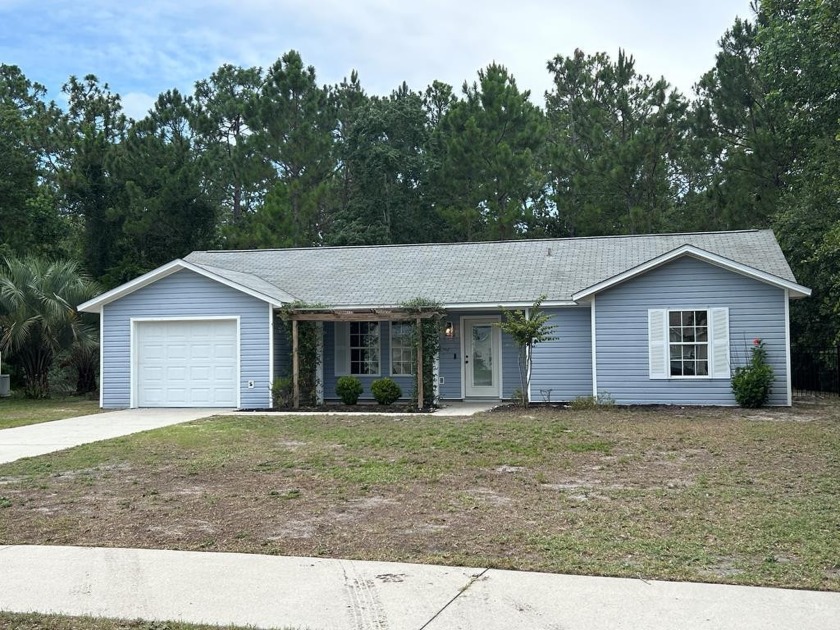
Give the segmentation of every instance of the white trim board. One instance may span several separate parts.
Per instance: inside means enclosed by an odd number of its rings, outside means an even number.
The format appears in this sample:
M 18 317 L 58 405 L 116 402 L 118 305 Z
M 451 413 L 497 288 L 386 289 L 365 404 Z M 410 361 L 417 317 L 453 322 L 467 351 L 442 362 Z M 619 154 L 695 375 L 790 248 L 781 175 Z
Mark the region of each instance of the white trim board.
M 685 245 L 580 291 L 572 295 L 572 300 L 579 301 L 645 273 L 681 257 L 689 256 L 702 261 L 789 291 L 789 296 L 796 298 L 807 297 L 811 295 L 811 289 L 784 279 L 690 245 Z
M 271 297 L 240 284 L 218 275 L 208 270 L 181 259 L 176 259 L 131 281 L 104 293 L 78 306 L 79 311 L 95 313 L 101 312 L 102 307 L 109 303 L 121 298 L 170 275 L 182 270 L 189 270 L 224 285 L 256 298 L 278 308 L 284 306 L 281 302 Z

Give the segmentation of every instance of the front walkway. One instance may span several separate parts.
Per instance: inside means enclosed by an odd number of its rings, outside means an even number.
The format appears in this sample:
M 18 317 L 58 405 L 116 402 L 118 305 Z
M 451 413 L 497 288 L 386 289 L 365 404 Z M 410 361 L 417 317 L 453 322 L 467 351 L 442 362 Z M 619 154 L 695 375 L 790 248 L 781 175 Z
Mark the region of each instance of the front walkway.
M 190 421 L 226 412 L 222 409 L 126 409 L 122 410 L 47 422 L 0 430 L 0 463 L 6 463 L 25 457 L 36 456 L 84 444 L 113 438 Z
M 375 630 L 614 630 L 618 629 L 679 630 L 837 630 L 840 617 L 840 593 L 580 576 L 427 565 L 240 554 L 70 547 L 0 546 L 0 609 L 16 612 L 48 612 L 157 621 L 174 620 L 197 623 L 246 625 L 267 628 Z

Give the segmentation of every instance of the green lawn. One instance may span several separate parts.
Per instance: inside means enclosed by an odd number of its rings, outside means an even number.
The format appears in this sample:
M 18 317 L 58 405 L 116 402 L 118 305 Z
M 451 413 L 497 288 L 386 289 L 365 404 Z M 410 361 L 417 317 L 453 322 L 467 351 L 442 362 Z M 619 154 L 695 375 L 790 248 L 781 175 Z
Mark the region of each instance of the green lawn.
M 82 397 L 58 397 L 42 400 L 33 400 L 14 396 L 16 397 L 0 398 L 0 429 L 10 428 L 20 426 L 97 413 L 101 411 L 98 400 L 92 400 Z
M 574 411 L 564 409 L 494 412 L 468 418 L 405 416 L 307 417 L 228 416 L 208 419 L 0 465 L 0 544 L 59 544 L 184 549 L 419 562 L 584 574 L 840 590 L 840 408 L 835 404 L 766 410 L 621 408 Z

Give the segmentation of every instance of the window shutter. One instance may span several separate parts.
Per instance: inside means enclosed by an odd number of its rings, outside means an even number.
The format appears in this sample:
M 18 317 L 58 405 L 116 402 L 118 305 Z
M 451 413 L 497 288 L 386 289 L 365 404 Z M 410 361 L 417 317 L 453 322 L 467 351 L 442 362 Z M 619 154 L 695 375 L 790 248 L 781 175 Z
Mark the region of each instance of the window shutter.
M 728 323 L 729 308 L 712 308 L 710 311 L 710 320 L 711 324 L 710 333 L 711 346 L 710 351 L 710 358 L 711 360 L 710 371 L 712 378 L 730 378 L 729 328 Z
M 667 313 L 665 309 L 650 309 L 648 314 L 649 358 L 649 377 L 652 379 L 664 379 L 668 378 L 669 370 L 669 359 L 667 325 Z
M 349 345 L 349 323 L 336 321 L 334 324 L 334 341 L 335 375 L 345 375 L 349 374 L 350 368 Z

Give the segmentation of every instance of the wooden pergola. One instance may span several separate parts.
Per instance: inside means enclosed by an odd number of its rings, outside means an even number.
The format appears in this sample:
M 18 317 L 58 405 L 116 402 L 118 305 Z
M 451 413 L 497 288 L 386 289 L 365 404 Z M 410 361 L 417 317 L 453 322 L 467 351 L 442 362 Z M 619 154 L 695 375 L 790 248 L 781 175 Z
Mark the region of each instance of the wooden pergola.
M 423 355 L 422 320 L 434 318 L 444 313 L 438 308 L 431 307 L 408 310 L 404 308 L 379 308 L 342 310 L 319 308 L 303 308 L 284 311 L 282 317 L 292 322 L 292 364 L 293 408 L 298 409 L 300 405 L 298 322 L 305 321 L 320 322 L 339 321 L 343 322 L 364 321 L 416 321 L 418 337 L 417 350 L 417 399 L 418 409 L 422 409 L 424 399 L 423 376 Z

